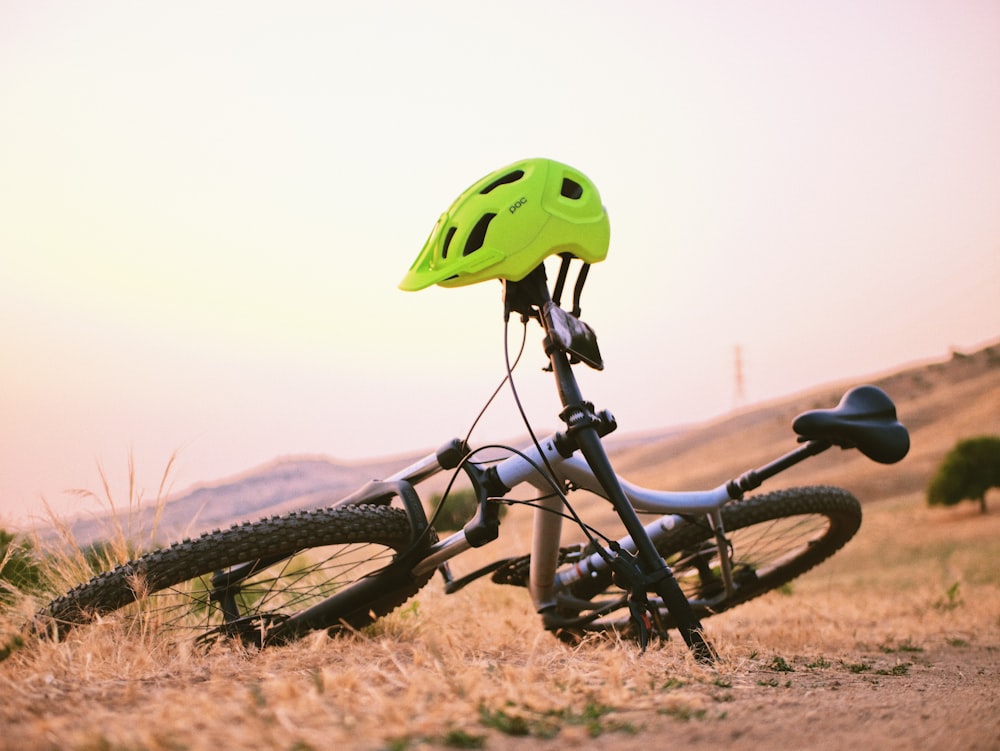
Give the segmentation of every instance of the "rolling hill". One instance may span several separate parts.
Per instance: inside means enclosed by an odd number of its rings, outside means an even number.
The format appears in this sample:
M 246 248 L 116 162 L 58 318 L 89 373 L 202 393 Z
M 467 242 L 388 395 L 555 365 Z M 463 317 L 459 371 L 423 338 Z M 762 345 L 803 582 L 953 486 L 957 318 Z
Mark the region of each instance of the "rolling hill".
M 806 484 L 834 483 L 853 491 L 864 503 L 921 490 L 942 457 L 958 438 L 982 434 L 1000 434 L 1000 346 L 999 342 L 970 353 L 953 352 L 944 360 L 922 363 L 863 380 L 883 388 L 896 401 L 899 417 L 911 429 L 911 452 L 900 464 L 890 467 L 876 464 L 857 453 L 832 450 L 789 471 L 767 484 L 769 488 Z M 845 389 L 862 381 L 832 384 L 765 404 L 757 405 L 703 424 L 665 430 L 653 436 L 611 436 L 607 444 L 619 474 L 642 485 L 690 489 L 712 487 L 795 447 L 795 438 L 789 426 L 796 415 L 806 410 L 836 405 Z M 164 541 L 245 520 L 331 503 L 370 479 L 382 477 L 418 458 L 414 455 L 347 464 L 323 457 L 286 457 L 232 478 L 198 486 L 165 502 L 160 509 L 146 508 L 119 523 L 139 539 L 148 539 L 155 526 L 155 540 Z M 110 518 L 85 518 L 70 524 L 76 541 L 83 545 L 106 537 L 115 526 Z

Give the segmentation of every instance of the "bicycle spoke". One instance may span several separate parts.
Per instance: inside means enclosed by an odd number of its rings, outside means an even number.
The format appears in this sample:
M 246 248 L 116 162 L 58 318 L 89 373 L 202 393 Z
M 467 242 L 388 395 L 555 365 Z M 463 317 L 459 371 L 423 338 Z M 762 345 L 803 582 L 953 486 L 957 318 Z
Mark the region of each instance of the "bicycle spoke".
M 830 556 L 851 538 L 861 524 L 861 509 L 856 499 L 845 491 L 828 487 L 815 487 L 772 492 L 727 507 L 723 511 L 726 544 L 723 549 L 731 568 L 733 587 L 727 590 L 723 579 L 720 552 L 714 533 L 707 525 L 693 522 L 675 528 L 657 543 L 683 591 L 701 617 L 714 615 L 784 585 Z M 558 618 L 551 619 L 556 625 L 565 624 L 568 632 L 617 631 L 631 634 L 625 611 L 604 613 L 607 597 L 622 593 L 612 582 L 610 574 L 577 584 L 569 597 L 560 597 Z M 650 602 L 669 626 L 670 617 L 662 601 L 650 595 Z

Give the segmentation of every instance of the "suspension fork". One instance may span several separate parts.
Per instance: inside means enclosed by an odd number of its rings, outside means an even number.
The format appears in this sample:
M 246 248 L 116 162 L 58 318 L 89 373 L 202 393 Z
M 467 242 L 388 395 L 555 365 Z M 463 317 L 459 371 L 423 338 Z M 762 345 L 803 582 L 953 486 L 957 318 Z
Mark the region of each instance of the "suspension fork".
M 584 401 L 571 368 L 570 356 L 600 370 L 603 366 L 594 332 L 579 320 L 578 300 L 585 273 L 578 279 L 573 314 L 563 313 L 557 300 L 565 277 L 562 272 L 556 287 L 556 302 L 549 296 L 544 265 L 540 265 L 520 282 L 504 282 L 504 308 L 505 320 L 514 312 L 519 313 L 524 321 L 537 317 L 545 332 L 544 347 L 556 379 L 560 399 L 564 408 L 561 416 L 568 429 L 559 452 L 568 457 L 578 448 L 637 546 L 637 565 L 623 552 L 616 561 L 616 575 L 620 570 L 628 581 L 623 582 L 634 596 L 644 598 L 647 591 L 655 591 L 665 604 L 685 641 L 700 662 L 713 662 L 716 656 L 714 650 L 704 637 L 699 622 L 679 585 L 645 530 L 612 467 L 602 444 L 598 426 L 608 432 L 615 426 L 610 414 L 596 415 L 591 404 Z M 568 261 L 567 256 L 563 261 L 564 269 Z
M 562 498 L 552 495 L 549 485 L 539 486 L 533 520 L 532 545 L 529 567 L 529 592 L 537 612 L 542 612 L 556 605 L 555 590 L 556 571 L 558 567 L 559 551 L 562 523 Z
M 685 641 L 700 662 L 713 662 L 716 657 L 714 649 L 704 637 L 701 625 L 679 585 L 646 531 L 615 473 L 602 443 L 598 426 L 613 420 L 609 415 L 598 417 L 590 403 L 585 402 L 581 394 L 567 354 L 546 337 L 546 349 L 557 383 L 559 395 L 564 408 L 561 416 L 568 428 L 568 443 L 580 450 L 636 546 L 636 555 L 641 581 L 629 582 L 631 586 L 654 590 L 663 601 Z

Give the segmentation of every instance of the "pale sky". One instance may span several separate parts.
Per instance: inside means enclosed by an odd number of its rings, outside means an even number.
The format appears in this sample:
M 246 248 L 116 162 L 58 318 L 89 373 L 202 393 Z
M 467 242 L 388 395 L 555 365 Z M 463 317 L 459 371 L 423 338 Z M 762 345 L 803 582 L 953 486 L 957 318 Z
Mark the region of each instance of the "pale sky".
M 584 299 L 584 318 L 598 331 L 607 370 L 580 373 L 586 397 L 615 413 L 625 434 L 711 419 L 734 406 L 733 347 L 742 347 L 747 401 L 760 401 L 842 378 L 861 378 L 1000 337 L 1000 2 L 917 0 L 806 2 L 367 2 L 63 2 L 0 0 L 0 526 L 42 514 L 42 497 L 59 513 L 90 512 L 98 506 L 63 491 L 100 488 L 99 463 L 120 495 L 134 456 L 138 484 L 152 496 L 174 451 L 173 490 L 234 475 L 283 455 L 316 454 L 351 461 L 434 447 L 464 431 L 504 373 L 499 283 L 407 294 L 395 289 L 440 212 L 471 182 L 516 159 L 542 155 L 570 163 L 593 178 L 612 217 L 609 260 L 593 268 Z M 533 326 L 518 384 L 538 429 L 556 428 L 557 402 Z M 522 434 L 506 397 L 477 437 L 484 443 Z

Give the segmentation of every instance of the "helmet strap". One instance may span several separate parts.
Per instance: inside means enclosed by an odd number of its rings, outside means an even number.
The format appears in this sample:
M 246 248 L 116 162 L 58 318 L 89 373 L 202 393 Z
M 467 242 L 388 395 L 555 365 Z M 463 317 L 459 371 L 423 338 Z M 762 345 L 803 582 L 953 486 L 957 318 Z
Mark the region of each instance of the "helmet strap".
M 580 299 L 585 282 L 586 282 L 590 267 L 590 263 L 584 263 L 579 271 L 574 289 L 573 308 L 572 313 L 575 317 L 579 317 L 581 313 Z
M 565 311 L 550 296 L 544 264 L 540 264 L 521 281 L 503 280 L 504 320 L 508 322 L 511 313 L 518 313 L 525 324 L 531 319 L 537 319 L 546 331 L 546 352 L 560 350 L 570 355 L 572 362 L 584 362 L 591 367 L 600 370 L 604 367 L 593 328 L 578 319 L 579 299 L 590 265 L 585 263 L 578 276 L 574 292 L 575 310 L 572 314 Z
M 561 298 L 565 288 L 570 265 L 574 257 L 567 254 L 561 256 L 561 262 L 551 296 L 548 294 L 547 279 L 544 264 L 538 266 L 523 279 L 517 282 L 502 280 L 504 288 L 505 321 L 514 312 L 520 313 L 523 319 L 536 317 L 535 308 L 540 308 L 546 302 L 550 301 L 561 308 Z M 578 273 L 574 286 L 572 316 L 579 317 L 581 313 L 580 298 L 590 270 L 590 264 L 583 263 Z
M 552 295 L 552 301 L 557 305 L 561 305 L 561 298 L 566 282 L 572 257 L 569 254 L 561 255 L 561 261 L 557 278 Z
M 571 263 L 574 257 L 568 254 L 560 255 L 561 261 L 556 282 L 552 294 L 552 300 L 557 306 L 561 306 L 561 300 Z M 580 299 L 590 268 L 590 264 L 584 263 L 578 273 L 574 289 L 572 314 L 578 318 L 581 313 Z

